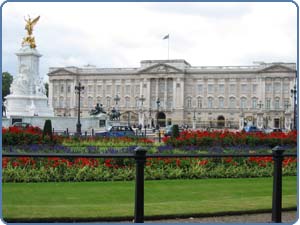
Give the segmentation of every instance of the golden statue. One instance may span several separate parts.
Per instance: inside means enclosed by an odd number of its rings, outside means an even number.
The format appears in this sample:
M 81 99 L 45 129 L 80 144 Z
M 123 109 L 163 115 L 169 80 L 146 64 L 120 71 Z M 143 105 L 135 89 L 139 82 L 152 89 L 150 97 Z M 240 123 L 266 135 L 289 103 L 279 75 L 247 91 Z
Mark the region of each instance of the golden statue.
M 34 26 L 38 21 L 40 17 L 41 16 L 39 16 L 32 20 L 30 17 L 29 15 L 27 21 L 24 17 L 24 19 L 26 23 L 25 28 L 27 31 L 28 36 L 24 38 L 23 39 L 22 45 L 27 44 L 29 44 L 31 48 L 36 48 L 35 39 L 33 36 L 31 36 L 33 32 L 33 28 Z

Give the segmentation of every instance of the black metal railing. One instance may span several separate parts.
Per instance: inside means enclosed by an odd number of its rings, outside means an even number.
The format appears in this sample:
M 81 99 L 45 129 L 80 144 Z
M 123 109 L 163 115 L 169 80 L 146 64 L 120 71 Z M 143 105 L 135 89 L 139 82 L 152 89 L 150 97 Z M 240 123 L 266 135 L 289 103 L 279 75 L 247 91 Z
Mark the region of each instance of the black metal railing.
M 272 222 L 278 223 L 282 222 L 281 216 L 282 212 L 282 162 L 284 157 L 297 157 L 296 153 L 287 154 L 283 154 L 285 150 L 281 146 L 277 146 L 272 149 L 272 154 L 151 154 L 147 155 L 147 150 L 143 147 L 137 147 L 133 153 L 115 154 L 86 154 L 78 153 L 80 154 L 56 153 L 18 153 L 10 152 L 1 154 L 4 157 L 28 157 L 39 158 L 50 157 L 73 158 L 81 157 L 90 158 L 131 158 L 135 159 L 136 168 L 135 189 L 135 200 L 134 223 L 144 223 L 144 170 L 146 159 L 151 157 L 152 158 L 213 158 L 234 157 L 238 158 L 247 157 L 273 157 L 274 164 L 273 179 L 272 211 Z

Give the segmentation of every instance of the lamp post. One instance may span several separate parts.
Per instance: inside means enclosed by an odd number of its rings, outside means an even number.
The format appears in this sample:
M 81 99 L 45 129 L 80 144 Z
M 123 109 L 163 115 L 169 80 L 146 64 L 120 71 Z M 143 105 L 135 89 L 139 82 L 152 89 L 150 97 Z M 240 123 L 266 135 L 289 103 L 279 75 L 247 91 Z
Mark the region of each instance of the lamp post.
M 145 100 L 144 96 L 142 94 L 141 97 L 140 96 L 139 100 L 141 103 L 139 113 L 139 125 L 145 126 L 144 125 L 143 110 L 143 103 Z
M 294 118 L 293 118 L 294 120 L 293 125 L 293 129 L 296 130 L 297 128 L 296 121 L 297 121 L 296 119 L 297 113 L 296 109 L 297 111 L 296 107 L 297 109 L 296 103 L 296 99 L 297 93 L 296 84 L 295 84 L 293 89 L 291 89 L 291 97 L 295 98 L 294 99 Z
M 157 106 L 157 112 L 156 123 L 156 127 L 159 128 L 158 119 L 159 110 L 160 104 L 160 99 L 158 98 L 156 102 Z
M 263 111 L 262 112 L 263 104 L 261 100 L 260 100 L 258 104 L 257 104 L 259 108 L 259 112 L 257 112 L 257 117 L 258 115 L 257 122 L 257 127 L 259 128 L 263 128 L 264 126 Z
M 193 116 L 193 125 L 192 123 L 193 126 L 192 127 L 194 131 L 196 128 L 196 114 L 195 116 L 196 112 L 196 107 L 194 107 Z
M 81 86 L 81 85 L 80 81 L 78 86 L 75 86 L 75 93 L 78 94 L 78 120 L 76 126 L 76 132 L 79 137 L 81 134 L 81 130 L 80 115 L 80 97 L 81 91 L 85 90 L 84 89 L 84 86 Z
M 118 95 L 117 93 L 114 99 L 116 106 L 117 108 L 118 105 L 119 100 L 120 102 L 120 97 Z

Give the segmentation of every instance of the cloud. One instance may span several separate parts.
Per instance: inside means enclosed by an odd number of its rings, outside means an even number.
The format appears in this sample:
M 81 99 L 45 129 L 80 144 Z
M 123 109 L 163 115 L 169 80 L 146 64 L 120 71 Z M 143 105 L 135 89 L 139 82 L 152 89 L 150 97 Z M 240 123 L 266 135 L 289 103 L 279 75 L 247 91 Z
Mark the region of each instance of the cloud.
M 9 2 L 4 5 L 3 10 L 2 44 L 3 48 L 2 56 L 3 70 L 16 74 L 17 59 L 14 53 L 20 48 L 22 39 L 25 35 L 24 24 L 24 16 L 30 15 L 34 17 L 40 14 L 41 18 L 36 27 L 34 33 L 39 51 L 43 56 L 40 62 L 41 75 L 45 77 L 50 67 L 57 66 L 80 66 L 91 64 L 101 67 L 138 67 L 141 60 L 150 59 L 167 59 L 167 40 L 162 40 L 163 35 L 170 34 L 170 58 L 180 58 L 186 60 L 195 66 L 208 65 L 239 65 L 250 64 L 254 61 L 296 61 L 297 40 L 296 13 L 296 7 L 291 3 L 169 3 L 165 2 L 155 3 L 123 2 L 73 3 L 47 3 L 43 2 L 33 3 Z

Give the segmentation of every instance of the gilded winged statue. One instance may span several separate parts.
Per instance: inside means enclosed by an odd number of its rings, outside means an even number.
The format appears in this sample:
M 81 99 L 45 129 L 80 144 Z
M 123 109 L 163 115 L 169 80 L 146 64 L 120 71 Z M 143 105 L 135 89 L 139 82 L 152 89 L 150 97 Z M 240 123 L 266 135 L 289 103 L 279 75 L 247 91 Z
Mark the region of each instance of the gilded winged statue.
M 26 23 L 25 28 L 27 30 L 28 36 L 24 38 L 22 43 L 23 45 L 25 44 L 29 44 L 31 48 L 35 48 L 36 47 L 35 40 L 33 36 L 31 36 L 33 32 L 33 28 L 38 21 L 40 17 L 41 16 L 36 17 L 35 19 L 31 19 L 29 15 L 27 20 L 24 17 L 24 19 Z
M 34 25 L 37 23 L 40 17 L 41 16 L 39 16 L 32 20 L 30 17 L 29 15 L 27 21 L 24 17 L 26 23 L 25 28 L 27 31 L 29 36 L 32 35 Z

